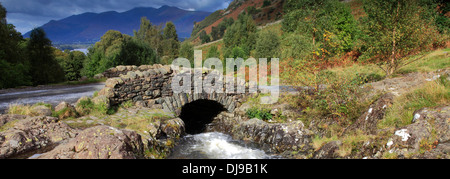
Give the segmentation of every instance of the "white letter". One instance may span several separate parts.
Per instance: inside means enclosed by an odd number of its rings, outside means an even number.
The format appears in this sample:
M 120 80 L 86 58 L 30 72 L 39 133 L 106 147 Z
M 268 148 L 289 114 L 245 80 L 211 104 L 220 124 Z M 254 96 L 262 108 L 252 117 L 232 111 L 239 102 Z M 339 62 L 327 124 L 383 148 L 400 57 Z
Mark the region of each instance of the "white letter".
M 204 67 L 208 69 L 212 69 L 212 66 L 216 67 L 205 77 L 203 85 L 203 90 L 204 88 L 205 93 L 211 94 L 215 92 L 218 93 L 223 93 L 223 65 L 219 58 L 208 58 L 204 63 Z M 214 87 L 213 85 L 214 82 Z
M 191 91 L 191 82 L 192 84 L 191 78 L 191 74 L 190 65 L 191 65 L 188 59 L 182 58 L 178 58 L 173 61 L 171 67 L 176 75 L 172 78 L 172 82 L 171 85 L 172 89 L 175 94 L 184 93 L 190 93 Z M 180 66 L 183 66 L 183 69 L 180 69 Z M 182 85 L 180 84 L 182 79 Z M 184 70 L 186 68 L 189 70 Z

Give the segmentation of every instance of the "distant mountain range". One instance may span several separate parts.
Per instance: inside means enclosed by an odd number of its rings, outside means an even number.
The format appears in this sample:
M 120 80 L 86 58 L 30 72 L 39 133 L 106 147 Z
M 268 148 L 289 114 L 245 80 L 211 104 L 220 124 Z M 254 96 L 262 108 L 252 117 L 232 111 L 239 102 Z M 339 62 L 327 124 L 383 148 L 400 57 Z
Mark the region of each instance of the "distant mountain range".
M 189 38 L 191 34 L 195 22 L 201 21 L 212 13 L 208 12 L 196 11 L 188 11 L 175 7 L 167 6 L 163 6 L 157 9 L 149 7 L 140 7 L 124 12 L 120 13 L 113 11 L 98 13 L 85 13 L 78 15 L 74 15 L 57 21 L 53 20 L 42 26 L 50 40 L 55 44 L 95 43 L 95 42 L 99 41 L 102 35 L 109 30 L 117 30 L 125 34 L 133 35 L 133 30 L 138 30 L 140 25 L 140 19 L 145 16 L 155 25 L 164 24 L 169 21 L 171 21 L 175 24 L 178 35 L 180 39 Z M 23 37 L 29 37 L 30 32 L 27 32 Z

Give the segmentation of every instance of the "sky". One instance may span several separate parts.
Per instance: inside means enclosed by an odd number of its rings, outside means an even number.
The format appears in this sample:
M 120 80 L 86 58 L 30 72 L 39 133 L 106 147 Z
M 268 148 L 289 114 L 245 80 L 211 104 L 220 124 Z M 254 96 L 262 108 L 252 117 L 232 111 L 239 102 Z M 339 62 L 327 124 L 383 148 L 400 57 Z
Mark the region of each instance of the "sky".
M 34 28 L 39 27 L 52 20 L 59 20 L 74 15 L 90 12 L 98 13 L 102 12 L 111 11 L 123 12 L 138 7 L 151 7 L 158 8 L 164 5 L 174 6 L 182 9 L 212 12 L 221 9 L 226 9 L 232 0 L 0 0 L 0 2 L 6 9 L 8 13 L 7 18 L 8 23 L 16 26 L 16 30 L 24 34 Z

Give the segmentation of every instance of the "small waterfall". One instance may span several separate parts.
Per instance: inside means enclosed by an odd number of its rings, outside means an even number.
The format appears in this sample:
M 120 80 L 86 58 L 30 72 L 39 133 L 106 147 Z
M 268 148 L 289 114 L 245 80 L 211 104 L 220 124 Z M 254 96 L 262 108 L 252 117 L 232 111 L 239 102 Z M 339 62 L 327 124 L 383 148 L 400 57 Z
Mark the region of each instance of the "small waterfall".
M 175 147 L 174 151 L 169 158 L 176 159 L 264 159 L 277 158 L 276 156 L 272 156 L 267 154 L 263 151 L 255 147 L 255 145 L 245 143 L 241 141 L 233 140 L 231 136 L 222 133 L 212 132 L 210 133 L 204 133 L 195 135 L 191 135 L 185 136 L 177 147 Z

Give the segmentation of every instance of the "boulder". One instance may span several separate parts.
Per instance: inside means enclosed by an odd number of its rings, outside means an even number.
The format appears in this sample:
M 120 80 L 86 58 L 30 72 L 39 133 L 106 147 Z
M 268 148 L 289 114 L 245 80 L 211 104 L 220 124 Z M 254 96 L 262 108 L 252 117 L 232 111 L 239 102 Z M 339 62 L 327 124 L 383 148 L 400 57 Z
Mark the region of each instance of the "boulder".
M 107 126 L 97 126 L 95 127 L 89 128 L 83 131 L 76 137 L 70 140 L 66 143 L 60 145 L 51 151 L 43 154 L 37 158 L 39 159 L 136 159 L 143 158 L 144 154 L 144 146 L 141 139 L 141 136 L 134 131 L 126 130 L 121 130 Z
M 366 133 L 367 134 L 376 134 L 377 132 L 377 127 L 378 121 L 379 121 L 383 119 L 387 110 L 390 106 L 392 106 L 395 95 L 391 93 L 387 93 L 379 98 L 379 99 L 369 106 L 369 109 L 362 115 L 358 118 L 356 122 L 349 127 L 346 131 L 347 132 L 358 130 L 360 130 Z
M 66 102 L 62 102 L 55 107 L 55 112 L 59 112 L 65 109 L 66 108 L 73 107 L 71 105 Z
M 340 141 L 332 141 L 323 145 L 319 150 L 315 151 L 313 155 L 313 159 L 333 159 L 338 157 L 337 150 L 339 150 L 339 149 L 342 144 L 342 142 Z
M 444 158 L 449 157 L 448 153 L 450 153 L 449 147 L 447 147 L 450 140 L 450 106 L 445 106 L 447 107 L 433 108 L 435 109 L 425 108 L 415 112 L 413 119 L 413 123 L 404 127 L 397 129 L 387 142 L 386 147 L 389 153 L 394 153 L 400 156 L 410 156 L 423 157 L 422 154 L 428 154 L 430 156 L 440 156 L 440 158 Z
M 55 112 L 58 116 L 59 119 L 65 119 L 71 117 L 77 117 L 77 113 L 75 108 L 71 105 L 66 102 L 61 102 L 60 104 L 55 107 Z
M 165 122 L 161 125 L 161 131 L 165 134 L 170 138 L 175 138 L 184 135 L 185 131 L 185 125 L 182 119 L 178 118 L 174 118 L 176 119 L 172 119 Z
M 79 99 L 78 99 L 76 103 L 75 104 L 75 109 L 78 114 L 82 116 L 87 114 L 89 113 L 87 109 L 85 109 L 85 107 L 81 105 L 81 102 L 85 101 L 85 102 L 90 100 L 90 98 L 88 97 L 83 97 Z
M 244 140 L 249 140 L 255 142 L 264 146 L 268 147 L 269 150 L 280 153 L 288 151 L 297 151 L 301 153 L 307 153 L 311 152 L 312 148 L 311 144 L 312 140 L 313 133 L 306 128 L 301 121 L 296 121 L 289 123 L 284 123 L 270 124 L 263 121 L 255 118 L 238 124 L 233 128 L 232 133 L 233 138 Z
M 127 67 L 123 66 L 118 66 L 116 67 L 119 72 L 122 72 L 127 70 Z
M 98 75 L 94 75 L 94 79 L 100 79 L 105 78 L 105 75 L 101 74 L 96 74 Z M 115 68 L 114 67 L 114 69 L 115 69 Z
M 29 117 L 25 119 L 17 121 L 12 127 L 0 133 L 0 158 L 11 158 L 30 153 L 36 150 L 50 147 L 54 146 L 63 141 L 70 138 L 75 137 L 78 132 L 77 130 L 70 128 L 67 124 L 59 122 L 58 118 L 43 116 L 37 117 Z
M 100 106 L 104 106 L 106 108 L 110 108 L 110 101 L 108 97 L 103 95 L 100 95 L 92 99 L 92 101 L 95 105 Z
M 79 81 L 82 82 L 89 80 L 88 79 L 88 77 L 84 76 L 80 78 Z
M 31 112 L 35 115 L 33 116 L 50 116 L 52 115 L 52 111 L 50 107 L 45 106 L 41 105 L 37 105 L 39 106 L 34 106 L 31 108 Z

